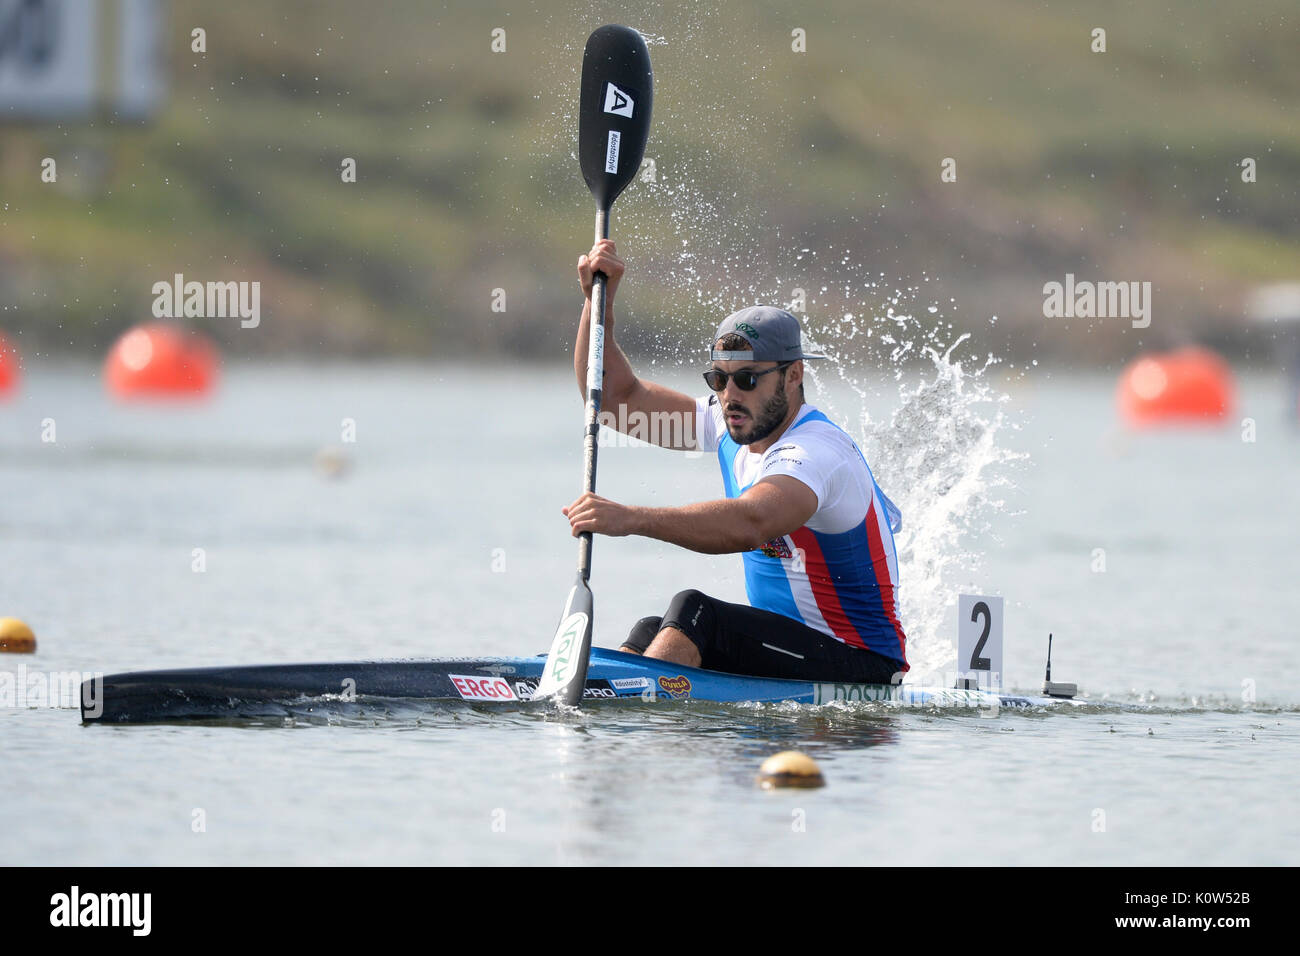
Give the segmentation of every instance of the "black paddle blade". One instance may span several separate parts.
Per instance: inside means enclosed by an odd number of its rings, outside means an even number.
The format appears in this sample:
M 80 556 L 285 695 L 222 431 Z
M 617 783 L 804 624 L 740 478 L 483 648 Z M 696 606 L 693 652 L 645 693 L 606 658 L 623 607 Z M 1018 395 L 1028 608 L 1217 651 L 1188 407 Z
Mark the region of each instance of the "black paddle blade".
M 582 698 L 586 683 L 592 637 L 593 596 L 586 582 L 579 575 L 569 595 L 540 680 L 532 699 L 538 700 L 556 697 L 571 706 L 577 705 Z
M 653 79 L 648 49 L 640 34 L 626 26 L 606 25 L 593 32 L 587 42 L 583 60 L 579 115 L 579 158 L 584 178 L 599 207 L 607 211 L 639 170 L 648 136 L 653 96 Z

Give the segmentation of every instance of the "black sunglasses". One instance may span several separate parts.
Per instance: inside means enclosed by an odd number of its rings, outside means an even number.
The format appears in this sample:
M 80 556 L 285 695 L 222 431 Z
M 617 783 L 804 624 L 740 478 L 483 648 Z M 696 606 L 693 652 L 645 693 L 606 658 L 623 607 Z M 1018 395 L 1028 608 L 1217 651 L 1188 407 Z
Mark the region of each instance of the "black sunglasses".
M 751 391 L 757 386 L 758 378 L 771 372 L 778 371 L 789 366 L 793 362 L 783 362 L 774 367 L 758 372 L 746 369 L 731 373 L 714 368 L 703 373 L 703 378 L 711 391 L 720 392 L 726 389 L 728 379 L 732 379 L 741 391 Z

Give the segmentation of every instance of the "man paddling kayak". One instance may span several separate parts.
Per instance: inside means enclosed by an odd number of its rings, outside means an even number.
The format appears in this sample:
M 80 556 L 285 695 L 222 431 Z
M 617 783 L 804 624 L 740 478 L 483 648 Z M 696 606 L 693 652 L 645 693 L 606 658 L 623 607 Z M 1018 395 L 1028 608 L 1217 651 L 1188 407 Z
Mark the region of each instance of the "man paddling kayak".
M 602 406 L 620 423 L 640 422 L 644 427 L 624 427 L 627 434 L 672 448 L 716 452 L 721 467 L 726 498 L 676 507 L 626 506 L 587 492 L 564 509 L 573 534 L 642 535 L 705 554 L 742 553 L 750 606 L 725 602 L 693 589 L 677 593 L 662 615 L 640 620 L 620 649 L 652 658 L 719 671 L 780 678 L 875 683 L 896 682 L 906 670 L 905 637 L 895 609 L 898 572 L 892 532 L 898 529 L 898 510 L 880 490 L 854 441 L 804 399 L 803 361 L 824 357 L 804 353 L 799 320 L 788 311 L 757 305 L 727 316 L 713 337 L 705 380 L 712 393 L 697 399 L 637 377 L 614 338 L 613 299 L 626 268 L 611 240 L 600 240 L 578 263 L 579 283 L 586 298 L 575 346 L 575 371 L 585 399 L 593 272 L 607 276 Z M 665 420 L 683 423 L 677 430 L 654 426 Z

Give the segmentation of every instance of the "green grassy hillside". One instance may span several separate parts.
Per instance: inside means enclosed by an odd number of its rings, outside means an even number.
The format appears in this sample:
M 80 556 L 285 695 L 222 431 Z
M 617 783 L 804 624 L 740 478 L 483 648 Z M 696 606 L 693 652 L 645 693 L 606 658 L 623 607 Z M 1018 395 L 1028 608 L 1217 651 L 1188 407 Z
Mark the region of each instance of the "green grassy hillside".
M 658 81 L 651 145 L 658 181 L 635 184 L 615 210 L 614 232 L 633 269 L 620 300 L 626 340 L 696 348 L 698 334 L 729 308 L 806 289 L 813 326 L 828 330 L 840 314 L 882 315 L 894 289 L 910 289 L 897 306 L 935 313 L 995 352 L 1101 361 L 1188 336 L 1254 355 L 1263 341 L 1242 322 L 1242 295 L 1254 283 L 1300 272 L 1300 14 L 1292 0 L 1261 0 L 1250 5 L 1023 2 L 825 2 L 808 11 L 773 2 L 665 3 L 572 5 L 446 2 L 186 3 L 171 4 L 167 29 L 170 97 L 153 125 L 0 126 L 0 325 L 29 350 L 97 354 L 124 326 L 149 315 L 152 283 L 172 277 L 261 280 L 263 326 L 207 320 L 227 348 L 248 353 L 315 352 L 449 356 L 491 351 L 551 357 L 567 347 L 578 304 L 572 262 L 591 242 L 591 204 L 573 158 L 577 73 L 587 32 L 602 22 L 625 21 L 649 36 Z M 1041 286 L 1069 273 L 1091 279 L 1152 281 L 1156 294 L 1152 327 L 1140 333 L 1123 320 L 1044 319 Z M 38 164 L 48 155 L 59 162 L 59 184 L 41 184 Z M 207 54 L 188 52 L 194 26 L 207 29 Z M 1107 29 L 1107 53 L 1089 52 L 1092 28 Z M 340 182 L 342 158 L 357 160 L 359 182 Z M 1258 161 L 1258 183 L 1241 182 L 1241 158 Z M 939 181 L 944 157 L 957 159 L 957 183 Z M 506 29 L 506 53 L 489 51 L 494 27 Z M 792 29 L 806 30 L 807 53 L 791 52 Z M 490 310 L 496 288 L 506 290 L 506 312 Z

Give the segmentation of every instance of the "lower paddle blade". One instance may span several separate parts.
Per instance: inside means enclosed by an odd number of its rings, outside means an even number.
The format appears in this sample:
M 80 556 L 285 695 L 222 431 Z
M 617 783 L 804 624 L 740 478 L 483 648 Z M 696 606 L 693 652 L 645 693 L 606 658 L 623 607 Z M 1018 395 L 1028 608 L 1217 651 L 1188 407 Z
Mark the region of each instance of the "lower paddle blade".
M 552 644 L 541 679 L 532 699 L 538 700 L 556 697 L 571 706 L 577 705 L 582 698 L 585 687 L 592 636 L 593 595 L 580 574 L 570 593 Z

